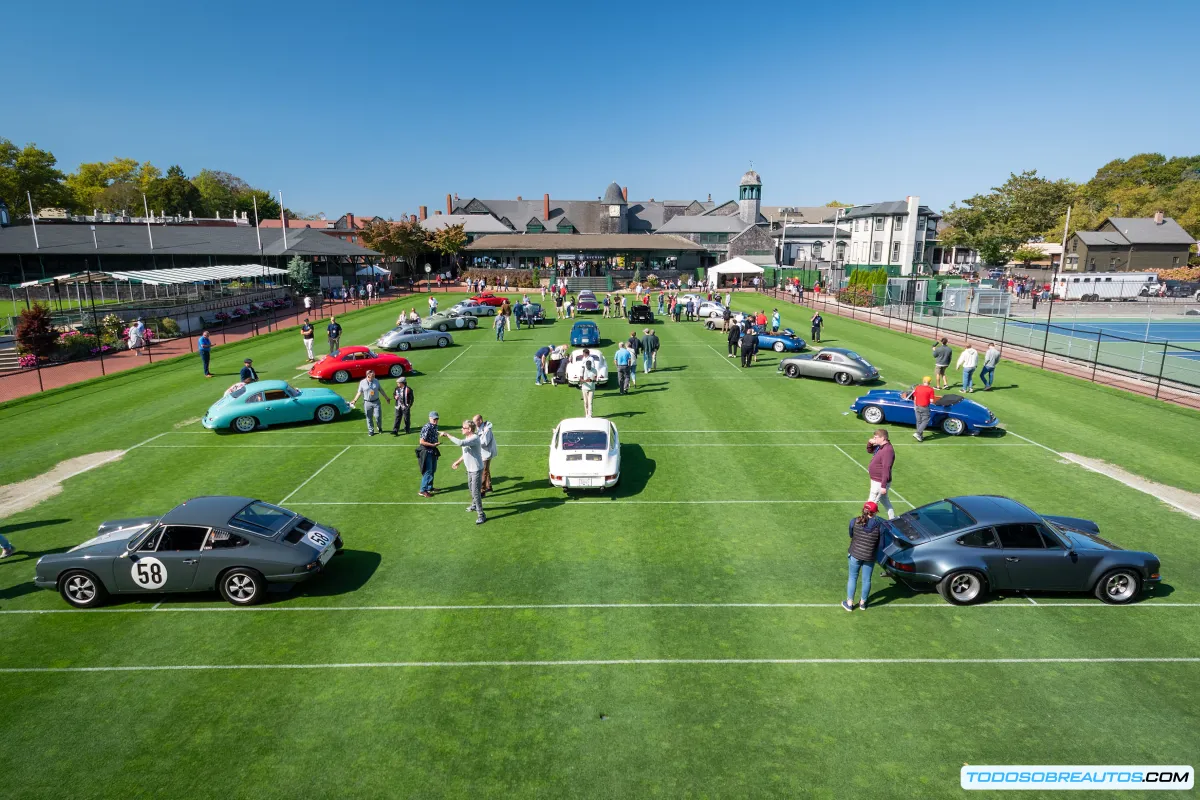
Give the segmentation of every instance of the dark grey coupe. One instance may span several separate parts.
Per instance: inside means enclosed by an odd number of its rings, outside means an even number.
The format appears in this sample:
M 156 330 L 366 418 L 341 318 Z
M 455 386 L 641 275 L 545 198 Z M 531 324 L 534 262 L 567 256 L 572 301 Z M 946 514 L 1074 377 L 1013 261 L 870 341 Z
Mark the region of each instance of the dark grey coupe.
M 872 381 L 879 378 L 879 371 L 864 358 L 854 351 L 842 348 L 824 348 L 814 353 L 792 356 L 781 360 L 777 370 L 790 378 L 808 377 L 830 379 L 842 385 Z
M 116 520 L 100 524 L 97 536 L 63 553 L 44 555 L 36 564 L 35 586 L 59 591 L 65 601 L 76 608 L 94 608 L 112 594 L 217 591 L 231 604 L 244 607 L 261 601 L 269 583 L 297 583 L 313 577 L 343 546 L 338 530 L 314 522 L 288 510 L 247 497 L 211 496 L 191 499 L 161 516 Z
M 963 605 L 976 602 L 992 591 L 1032 590 L 1066 592 L 1091 592 L 1106 603 L 1123 604 L 1135 600 L 1144 589 L 1160 583 L 1160 560 L 1151 553 L 1123 549 L 1100 536 L 1097 524 L 1091 521 L 1072 517 L 1040 515 L 1015 500 L 998 496 L 961 496 L 938 501 L 908 512 L 889 522 L 882 543 L 881 564 L 890 575 L 913 588 L 935 587 L 949 603 Z

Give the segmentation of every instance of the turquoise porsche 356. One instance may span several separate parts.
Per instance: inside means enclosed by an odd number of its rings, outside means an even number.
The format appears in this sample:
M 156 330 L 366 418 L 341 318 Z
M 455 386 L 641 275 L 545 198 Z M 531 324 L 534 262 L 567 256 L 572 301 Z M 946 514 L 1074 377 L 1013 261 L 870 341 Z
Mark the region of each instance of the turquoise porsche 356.
M 203 427 L 214 430 L 230 430 L 245 433 L 274 424 L 317 421 L 324 423 L 331 422 L 351 410 L 348 401 L 331 389 L 323 388 L 298 389 L 281 380 L 264 380 L 247 384 L 239 383 L 232 385 L 221 398 L 212 405 L 202 420 Z

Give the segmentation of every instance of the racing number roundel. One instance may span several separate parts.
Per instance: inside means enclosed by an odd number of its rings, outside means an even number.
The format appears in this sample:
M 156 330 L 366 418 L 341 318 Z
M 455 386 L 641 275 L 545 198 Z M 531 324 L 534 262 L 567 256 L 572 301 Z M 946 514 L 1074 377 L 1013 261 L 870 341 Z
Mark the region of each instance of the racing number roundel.
M 131 567 L 132 579 L 139 587 L 146 589 L 157 589 L 165 585 L 167 578 L 167 571 L 165 566 L 159 559 L 152 557 L 143 557 L 132 563 Z

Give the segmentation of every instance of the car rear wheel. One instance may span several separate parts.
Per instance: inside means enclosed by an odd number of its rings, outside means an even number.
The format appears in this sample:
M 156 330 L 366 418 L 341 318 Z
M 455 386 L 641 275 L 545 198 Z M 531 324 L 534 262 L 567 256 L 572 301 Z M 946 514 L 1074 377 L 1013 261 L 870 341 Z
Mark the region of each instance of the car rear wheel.
M 238 416 L 233 422 L 232 426 L 235 431 L 241 433 L 248 433 L 254 430 L 258 425 L 256 418 L 252 416 Z
M 449 337 L 440 337 L 437 339 L 436 346 L 439 348 L 443 348 L 448 346 L 450 342 Z
M 871 424 L 877 424 L 881 423 L 886 419 L 883 411 L 880 407 L 871 405 L 866 407 L 862 411 L 862 416 L 863 420 Z
M 410 349 L 411 345 L 408 341 L 403 341 L 398 344 L 398 350 L 402 351 L 406 351 Z
M 246 568 L 238 567 L 225 572 L 221 577 L 218 584 L 218 588 L 221 595 L 226 601 L 236 606 L 249 606 L 260 602 L 266 590 L 266 584 L 262 577 L 257 571 Z
M 445 332 L 448 330 L 448 326 L 445 322 L 438 324 L 437 329 L 441 332 Z
M 1097 584 L 1095 591 L 1096 596 L 1104 602 L 1112 604 L 1123 604 L 1131 602 L 1139 595 L 1141 588 L 1141 578 L 1135 571 L 1128 569 L 1118 569 L 1106 573 Z
M 853 377 L 847 372 L 839 372 L 834 375 L 835 382 L 843 386 L 853 384 Z
M 790 378 L 800 378 L 800 371 L 798 366 L 794 364 L 789 364 L 785 366 L 784 371 L 785 375 Z
M 331 405 L 320 405 L 315 412 L 315 418 L 318 422 L 327 423 L 334 421 L 338 415 L 337 409 Z
M 968 605 L 976 602 L 985 594 L 986 584 L 983 576 L 976 572 L 968 570 L 952 572 L 944 577 L 938 584 L 938 591 L 947 602 L 957 605 Z
M 777 342 L 773 345 L 773 349 L 777 352 L 781 353 L 785 351 L 785 346 L 783 342 Z
M 70 570 L 60 577 L 59 584 L 60 595 L 70 605 L 77 608 L 93 608 L 103 603 L 107 598 L 108 594 L 102 583 L 91 573 L 84 570 Z
M 966 426 L 962 420 L 951 417 L 947 417 L 942 423 L 941 428 L 947 435 L 956 436 L 962 434 L 965 430 Z
M 389 370 L 389 375 L 394 378 L 397 378 L 403 376 L 405 371 L 403 365 L 398 363 L 390 366 Z
M 333 376 L 333 380 L 337 383 L 345 383 L 349 381 L 350 377 L 350 373 L 346 370 L 337 370 Z
M 478 323 L 476 319 L 472 317 L 468 320 L 467 325 L 467 329 L 470 330 L 477 329 Z M 442 330 L 445 331 L 444 327 Z

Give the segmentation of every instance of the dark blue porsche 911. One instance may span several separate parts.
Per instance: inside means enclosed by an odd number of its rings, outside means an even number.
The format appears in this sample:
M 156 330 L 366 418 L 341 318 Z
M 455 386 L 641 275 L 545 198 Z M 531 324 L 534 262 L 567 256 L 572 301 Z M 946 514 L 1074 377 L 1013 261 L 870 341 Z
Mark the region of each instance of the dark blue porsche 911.
M 960 496 L 937 501 L 912 510 L 886 523 L 879 560 L 889 575 L 913 588 L 935 588 L 949 603 L 963 605 L 979 601 L 990 592 L 1014 590 L 1089 592 L 1110 604 L 1125 604 L 1137 599 L 1144 589 L 1156 586 L 1160 581 L 1160 560 L 1151 553 L 1124 549 L 1101 537 L 1097 523 L 1073 517 L 1040 515 L 1019 502 L 1002 496 Z
M 948 435 L 976 434 L 981 431 L 995 429 L 1000 424 L 994 414 L 982 404 L 955 394 L 947 394 L 937 398 L 930 406 L 931 415 L 930 428 L 940 427 Z M 849 409 L 868 423 L 875 425 L 886 422 L 915 426 L 916 422 L 914 405 L 911 399 L 905 399 L 905 393 L 896 390 L 875 389 L 856 399 Z
M 596 323 L 588 321 L 578 321 L 573 324 L 570 334 L 570 345 L 578 347 L 585 347 L 598 345 L 600 341 L 599 329 Z

